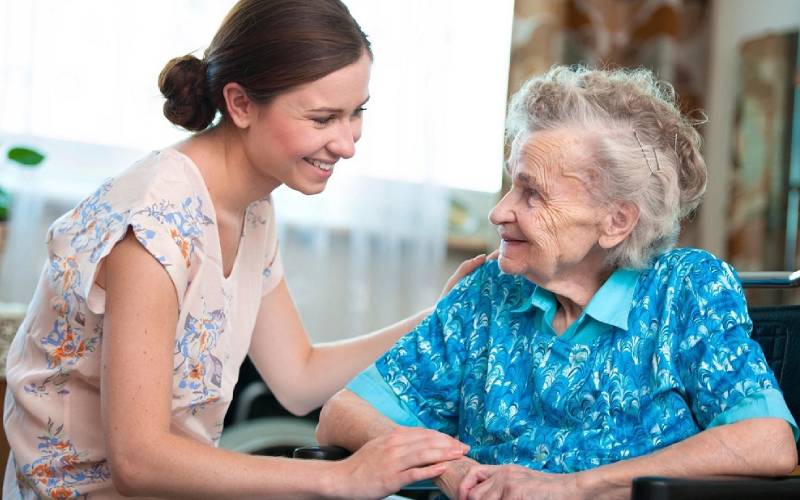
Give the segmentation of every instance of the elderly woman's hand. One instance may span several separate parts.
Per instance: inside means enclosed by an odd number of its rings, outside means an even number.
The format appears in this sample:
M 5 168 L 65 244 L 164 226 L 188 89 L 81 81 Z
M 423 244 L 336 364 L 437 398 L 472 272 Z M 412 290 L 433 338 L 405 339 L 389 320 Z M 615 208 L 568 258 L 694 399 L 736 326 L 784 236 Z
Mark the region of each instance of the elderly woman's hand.
M 512 500 L 535 498 L 539 500 L 545 500 L 578 499 L 584 496 L 580 490 L 576 474 L 559 474 L 545 473 L 514 465 L 493 466 L 485 465 L 478 465 L 470 468 L 458 487 L 458 500 L 493 500 L 497 499 Z
M 450 461 L 445 464 L 445 470 L 440 476 L 435 479 L 435 483 L 440 490 L 447 496 L 452 499 L 457 498 L 459 485 L 461 484 L 467 473 L 470 469 L 481 464 L 465 456 L 454 460 Z

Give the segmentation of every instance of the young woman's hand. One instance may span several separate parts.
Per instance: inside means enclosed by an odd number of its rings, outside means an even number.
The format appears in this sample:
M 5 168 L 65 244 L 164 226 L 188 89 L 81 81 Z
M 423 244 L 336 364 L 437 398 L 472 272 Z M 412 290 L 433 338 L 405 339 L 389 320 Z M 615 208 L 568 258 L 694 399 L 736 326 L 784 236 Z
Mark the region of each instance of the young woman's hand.
M 382 498 L 397 491 L 407 484 L 439 476 L 445 471 L 447 462 L 461 458 L 468 449 L 466 445 L 451 437 L 433 430 L 418 428 L 399 427 L 368 442 L 349 458 L 335 463 L 334 479 L 341 484 L 334 485 L 334 491 L 341 492 L 341 497 L 352 498 Z
M 461 263 L 447 281 L 438 300 L 443 299 L 458 282 L 483 264 L 488 260 L 496 260 L 498 253 L 497 249 L 487 256 L 486 254 L 481 254 L 465 261 Z

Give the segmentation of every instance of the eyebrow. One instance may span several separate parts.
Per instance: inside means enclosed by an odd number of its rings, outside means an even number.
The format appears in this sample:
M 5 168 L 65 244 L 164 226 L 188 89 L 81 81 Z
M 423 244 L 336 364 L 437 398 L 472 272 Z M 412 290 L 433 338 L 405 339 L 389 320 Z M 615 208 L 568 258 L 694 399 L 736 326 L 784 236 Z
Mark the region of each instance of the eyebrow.
M 548 184 L 541 178 L 537 176 L 522 172 L 518 172 L 514 177 L 514 181 L 522 184 L 527 188 L 535 190 L 543 196 L 548 196 L 549 188 Z
M 520 181 L 525 184 L 529 186 L 537 186 L 537 184 L 534 180 L 532 176 L 531 176 L 526 173 L 518 172 L 515 176 L 516 180 Z
M 521 182 L 530 186 L 536 186 L 537 184 L 532 176 L 526 173 L 522 172 L 517 172 L 515 175 L 512 170 L 511 161 L 509 160 L 504 163 L 504 172 L 510 177 L 514 180 Z
M 341 113 L 345 110 L 338 108 L 322 107 L 324 108 L 315 108 L 308 111 L 312 112 L 316 112 L 335 113 Z M 371 96 L 368 96 L 357 108 L 363 107 L 369 100 Z

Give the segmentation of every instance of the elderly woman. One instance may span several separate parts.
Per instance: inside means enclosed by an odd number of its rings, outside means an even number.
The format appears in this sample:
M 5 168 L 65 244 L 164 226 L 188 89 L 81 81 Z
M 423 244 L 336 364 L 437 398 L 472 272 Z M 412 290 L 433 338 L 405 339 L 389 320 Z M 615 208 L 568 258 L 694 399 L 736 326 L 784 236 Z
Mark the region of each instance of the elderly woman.
M 681 219 L 697 207 L 706 185 L 706 168 L 699 150 L 700 136 L 676 107 L 672 87 L 657 81 L 649 71 L 604 71 L 559 67 L 526 83 L 512 99 L 507 126 L 511 149 L 508 167 L 513 187 L 489 214 L 502 239 L 498 262 L 488 262 L 457 285 L 429 317 L 325 406 L 318 430 L 319 442 L 353 449 L 399 426 L 426 426 L 457 437 L 471 448 L 467 457 L 452 461 L 438 483 L 450 497 L 468 498 L 621 498 L 629 496 L 632 478 L 644 475 L 777 475 L 795 468 L 797 427 L 758 345 L 748 337 L 752 327 L 738 278 L 730 266 L 703 250 L 674 248 Z

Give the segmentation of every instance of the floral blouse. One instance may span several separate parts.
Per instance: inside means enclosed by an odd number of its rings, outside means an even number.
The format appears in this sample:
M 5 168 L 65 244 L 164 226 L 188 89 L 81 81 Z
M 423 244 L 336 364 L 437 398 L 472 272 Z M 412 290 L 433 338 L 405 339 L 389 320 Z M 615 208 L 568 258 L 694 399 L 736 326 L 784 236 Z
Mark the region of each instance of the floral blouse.
M 95 284 L 96 274 L 114 245 L 131 229 L 140 243 L 164 266 L 178 294 L 179 320 L 175 330 L 173 373 L 172 428 L 185 436 L 216 446 L 241 365 L 249 347 L 261 297 L 276 287 L 283 273 L 278 250 L 273 206 L 269 197 L 249 205 L 236 259 L 229 277 L 223 275 L 221 251 L 213 204 L 200 171 L 188 157 L 172 148 L 151 154 L 106 183 L 71 211 L 56 220 L 47 235 L 48 258 L 27 314 L 10 348 L 7 365 L 8 388 L 3 421 L 12 451 L 5 477 L 3 498 L 116 498 L 108 467 L 100 413 L 100 375 L 105 291 Z
M 487 263 L 456 286 L 431 315 L 347 387 L 400 424 L 429 427 L 457 437 L 470 446 L 469 456 L 484 464 L 513 463 L 548 472 L 574 472 L 646 454 L 685 439 L 709 427 L 755 417 L 777 417 L 789 422 L 797 437 L 797 427 L 783 399 L 782 394 L 758 344 L 749 338 L 752 327 L 739 281 L 731 267 L 704 251 L 678 248 L 659 257 L 645 271 L 617 270 L 593 297 L 582 314 L 567 331 L 558 336 L 550 326 L 557 306 L 553 295 L 522 277 L 503 274 L 495 261 Z

